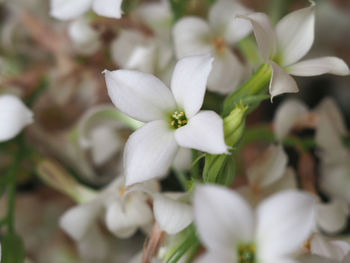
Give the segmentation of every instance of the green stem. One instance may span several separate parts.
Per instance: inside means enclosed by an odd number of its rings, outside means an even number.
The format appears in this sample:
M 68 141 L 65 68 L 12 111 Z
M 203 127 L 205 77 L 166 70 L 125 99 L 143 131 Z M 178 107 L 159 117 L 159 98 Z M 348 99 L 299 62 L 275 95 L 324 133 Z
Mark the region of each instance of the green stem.
M 17 176 L 21 160 L 24 146 L 23 135 L 20 135 L 17 140 L 18 142 L 18 147 L 17 151 L 14 156 L 14 160 L 9 170 L 7 175 L 8 181 L 8 209 L 7 214 L 8 232 L 12 234 L 16 233 L 15 232 L 14 228 L 15 206 L 15 200 L 16 186 Z
M 271 76 L 271 69 L 270 64 L 264 63 L 257 69 L 251 77 L 236 90 L 232 93 L 225 99 L 223 108 L 222 117 L 226 117 L 236 106 L 238 104 L 246 97 L 251 96 L 264 94 L 267 91 Z

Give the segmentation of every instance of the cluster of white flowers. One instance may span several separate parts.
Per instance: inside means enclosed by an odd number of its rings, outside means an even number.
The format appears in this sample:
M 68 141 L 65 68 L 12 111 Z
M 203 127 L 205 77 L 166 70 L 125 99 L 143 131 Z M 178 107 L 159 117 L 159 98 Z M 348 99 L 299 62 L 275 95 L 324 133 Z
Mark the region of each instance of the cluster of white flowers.
M 199 173 L 188 181 L 185 174 L 196 166 L 201 168 L 200 158 L 204 156 L 205 162 L 210 158 L 212 167 L 217 167 L 221 176 L 227 177 L 226 164 L 239 146 L 241 135 L 233 122 L 203 104 L 207 89 L 222 96 L 239 94 L 239 98 L 230 108 L 253 107 L 246 99 L 269 92 L 271 100 L 278 95 L 298 92 L 297 84 L 291 76 L 313 76 L 329 73 L 342 76 L 350 74 L 349 68 L 342 59 L 335 57 L 323 57 L 300 61 L 309 51 L 314 41 L 315 3 L 286 15 L 274 27 L 267 14 L 257 13 L 233 0 L 216 0 L 208 12 L 208 19 L 193 16 L 180 18 L 175 23 L 168 0 L 139 4 L 131 15 L 147 28 L 121 29 L 110 44 L 111 60 L 122 69 L 103 71 L 109 97 L 117 110 L 108 106 L 100 106 L 86 113 L 75 128 L 70 148 L 64 153 L 91 175 L 97 173 L 92 167 L 103 166 L 122 152 L 122 156 L 110 173 L 115 179 L 100 191 L 70 185 L 53 186 L 71 195 L 78 204 L 66 212 L 60 219 L 60 226 L 77 244 L 82 257 L 94 262 L 102 262 L 108 252 L 108 246 L 100 220 L 110 233 L 119 238 L 129 238 L 140 229 L 153 240 L 152 230 L 159 228 L 164 235 L 153 254 L 154 262 L 168 262 L 180 246 L 183 250 L 177 262 L 190 258 L 195 262 L 208 263 L 267 263 L 350 262 L 350 244 L 327 235 L 340 233 L 347 226 L 350 200 L 350 152 L 343 139 L 346 135 L 346 125 L 334 101 L 326 97 L 313 111 L 297 100 L 287 100 L 278 108 L 273 121 L 273 143 L 266 145 L 256 158 L 241 169 L 246 176 L 246 182 L 230 185 L 233 189 L 218 184 L 218 180 L 204 180 Z M 91 9 L 99 16 L 118 19 L 122 16 L 122 0 L 51 0 L 51 16 L 61 20 L 70 20 L 68 33 L 78 54 L 93 55 L 103 46 L 100 33 L 92 25 L 86 13 Z M 315 130 L 316 155 L 320 163 L 319 188 L 328 198 L 318 196 L 318 190 L 303 187 L 303 179 L 290 162 L 283 143 L 295 129 L 311 128 Z M 12 139 L 26 126 L 33 122 L 33 113 L 14 95 L 0 95 L 0 142 Z M 260 55 L 259 63 L 244 61 L 238 54 L 236 45 L 250 34 L 254 35 Z M 160 181 L 168 174 L 172 166 L 173 172 L 184 176 L 186 192 L 161 192 Z M 267 69 L 264 77 L 268 79 L 266 89 L 244 91 L 253 75 L 249 73 L 262 65 Z M 125 144 L 123 136 L 114 136 L 122 130 L 127 130 L 128 139 Z M 138 255 L 132 262 L 151 262 Z M 186 234 L 194 236 L 193 243 L 188 244 Z M 258 86 L 265 80 L 257 78 L 254 83 Z M 205 252 L 197 253 L 199 246 L 204 246 Z M 239 131 L 244 130 L 244 123 L 239 123 Z M 203 156 L 191 155 L 191 151 L 195 153 L 202 152 Z M 38 170 L 45 175 L 45 166 Z M 62 180 L 55 178 L 53 184 Z

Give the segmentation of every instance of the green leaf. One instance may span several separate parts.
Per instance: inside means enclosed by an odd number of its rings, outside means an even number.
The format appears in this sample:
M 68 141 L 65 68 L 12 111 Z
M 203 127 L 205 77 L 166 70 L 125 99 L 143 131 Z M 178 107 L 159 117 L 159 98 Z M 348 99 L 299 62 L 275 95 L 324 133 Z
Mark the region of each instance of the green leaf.
M 1 240 L 1 252 L 2 250 L 1 261 L 3 263 L 23 263 L 24 261 L 25 256 L 25 252 L 23 243 L 21 239 L 18 235 L 14 234 L 6 234 Z

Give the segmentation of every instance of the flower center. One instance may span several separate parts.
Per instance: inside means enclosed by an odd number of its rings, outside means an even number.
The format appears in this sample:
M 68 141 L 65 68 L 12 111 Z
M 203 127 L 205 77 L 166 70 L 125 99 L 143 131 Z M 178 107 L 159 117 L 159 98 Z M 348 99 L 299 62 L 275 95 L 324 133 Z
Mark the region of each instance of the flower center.
M 215 48 L 217 52 L 223 52 L 224 48 L 225 48 L 226 44 L 223 38 L 219 36 L 218 36 L 213 39 L 212 40 L 211 42 L 212 44 Z
M 238 247 L 238 263 L 255 263 L 255 245 L 251 244 L 240 244 Z
M 170 125 L 171 127 L 176 129 L 186 125 L 187 123 L 187 119 L 185 113 L 182 111 L 175 111 L 170 117 Z

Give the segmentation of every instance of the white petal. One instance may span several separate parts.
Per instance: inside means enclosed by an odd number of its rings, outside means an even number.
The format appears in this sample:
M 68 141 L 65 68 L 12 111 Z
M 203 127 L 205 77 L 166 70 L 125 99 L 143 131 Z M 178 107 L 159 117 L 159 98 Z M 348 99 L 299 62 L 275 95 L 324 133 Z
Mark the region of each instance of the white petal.
M 93 0 L 93 5 L 92 7 L 96 14 L 100 15 L 101 16 L 112 18 L 121 18 L 122 14 L 121 6 L 122 4 L 122 0 Z
M 227 149 L 228 147 L 225 143 L 224 138 L 223 121 L 219 115 L 212 111 L 200 111 L 200 112 L 193 117 L 194 118 L 189 119 L 187 125 L 177 129 L 175 132 L 175 138 L 178 144 L 183 147 L 195 149 L 213 154 L 217 154 L 228 153 Z
M 174 26 L 173 29 L 173 36 L 175 48 L 175 52 L 178 59 L 186 56 L 190 56 L 204 54 L 211 52 L 213 48 L 210 43 L 210 30 L 208 24 L 204 20 L 194 17 L 188 17 L 180 19 Z
M 263 59 L 267 60 L 273 58 L 276 52 L 277 46 L 276 34 L 269 18 L 266 14 L 262 13 L 255 13 L 248 15 L 244 16 L 240 16 L 236 19 L 242 18 L 247 19 L 252 23 L 254 33 L 259 49 L 260 53 Z
M 314 254 L 331 259 L 336 260 L 339 262 L 344 256 L 344 251 L 342 251 L 342 249 L 338 247 L 334 244 L 330 242 L 329 242 L 319 234 L 315 234 L 312 239 L 311 242 L 311 253 Z
M 281 191 L 293 189 L 297 189 L 298 187 L 295 171 L 290 167 L 288 167 L 285 171 L 282 177 L 277 181 L 273 184 L 265 188 L 264 194 L 267 196 L 269 196 L 278 192 Z
M 241 15 L 246 15 L 253 12 L 237 2 L 233 1 L 221 0 L 217 0 L 212 6 L 209 13 L 209 23 L 211 27 L 218 34 L 222 35 L 228 43 L 233 44 L 237 42 L 242 39 L 249 34 L 252 29 L 251 24 L 246 20 L 234 17 Z
M 234 256 L 236 246 L 238 242 L 247 243 L 253 241 L 254 222 L 253 213 L 248 204 L 238 194 L 223 187 L 207 184 L 209 185 L 197 185 L 194 194 L 194 204 L 195 222 L 198 232 L 199 237 L 208 249 L 217 253 L 230 253 Z
M 126 114 L 138 120 L 145 122 L 159 119 L 163 119 L 168 111 L 172 111 L 175 107 L 175 103 L 172 95 L 169 89 L 157 78 L 149 74 L 130 70 L 118 70 L 112 71 L 104 70 L 105 78 L 109 96 L 116 107 Z
M 179 147 L 178 151 L 173 162 L 172 166 L 176 169 L 181 171 L 185 171 L 190 169 L 192 161 L 192 152 L 191 150 L 187 148 Z
M 310 195 L 292 190 L 288 190 L 277 194 L 271 197 L 260 204 L 257 210 L 257 242 L 259 257 L 259 259 L 263 259 L 267 262 L 273 261 L 273 259 L 286 256 L 294 252 L 301 247 L 311 232 L 314 225 L 314 198 Z
M 349 75 L 350 73 L 349 69 L 345 62 L 341 59 L 336 57 L 323 57 L 319 58 L 311 59 L 298 62 L 288 67 L 288 71 L 291 75 L 302 76 L 315 76 L 325 74 L 327 73 L 332 74 L 344 76 Z
M 294 125 L 302 118 L 308 113 L 308 109 L 306 105 L 300 101 L 293 99 L 289 99 L 281 104 L 278 108 L 276 113 L 274 117 L 273 124 L 274 132 L 278 140 L 280 140 L 287 136 Z
M 93 201 L 93 202 L 80 205 L 74 207 L 65 212 L 61 218 L 59 223 L 61 228 L 66 232 L 69 236 L 78 241 L 84 239 L 87 234 L 88 234 L 90 229 L 92 225 L 96 223 L 99 216 L 103 208 L 99 202 Z
M 236 259 L 236 255 L 234 255 L 234 256 L 221 253 L 210 252 L 206 252 L 203 256 L 202 254 L 198 259 L 196 259 L 195 263 L 211 263 L 215 262 L 222 263 L 234 263 L 236 262 L 235 257 Z
M 144 125 L 144 126 L 140 128 L 131 135 L 126 143 L 124 155 L 124 165 L 126 177 L 126 185 L 128 186 L 132 184 L 148 180 L 165 174 L 170 166 L 175 156 L 178 147 L 174 137 L 174 132 L 169 129 L 169 124 L 163 121 L 154 121 Z
M 138 31 L 132 30 L 124 30 L 119 33 L 117 38 L 112 42 L 111 47 L 111 54 L 113 59 L 116 64 L 125 69 L 132 69 L 141 71 L 147 73 L 151 74 L 155 72 L 155 67 L 156 51 L 155 44 L 148 38 Z
M 33 113 L 25 105 L 20 99 L 13 95 L 1 95 L 0 98 L 0 142 L 12 139 L 20 133 L 23 128 L 33 122 Z
M 68 20 L 80 17 L 83 14 L 90 9 L 91 5 L 91 4 L 93 0 L 74 0 L 76 1 L 68 0 L 51 0 L 50 3 L 50 15 L 58 19 L 63 20 Z
M 324 204 L 320 203 L 316 206 L 316 217 L 317 225 L 324 231 L 331 234 L 339 232 L 345 228 L 347 221 L 349 213 L 349 209 L 346 203 L 338 199 L 332 200 L 332 202 Z
M 275 96 L 286 93 L 295 93 L 299 91 L 299 90 L 295 81 L 291 76 L 275 63 L 272 61 L 269 62 L 272 68 L 272 73 L 269 87 L 269 91 L 271 96 L 271 102 Z
M 224 94 L 232 93 L 231 92 L 238 87 L 238 86 L 243 80 L 246 74 L 247 69 L 240 61 L 229 49 L 225 49 L 221 52 L 215 52 L 215 58 L 213 64 L 213 68 L 209 76 L 208 83 L 208 90 L 215 91 Z
M 127 238 L 134 234 L 137 228 L 151 223 L 153 218 L 152 212 L 150 208 L 145 199 L 141 196 L 134 193 L 128 197 L 124 206 L 117 200 L 110 203 L 107 207 L 106 215 L 105 219 L 107 228 L 118 237 L 123 238 Z
M 95 128 L 91 132 L 91 153 L 93 161 L 97 166 L 101 165 L 110 160 L 112 156 L 118 152 L 122 148 L 122 144 L 121 140 L 116 135 L 115 131 L 109 127 L 100 126 Z
M 88 22 L 87 20 L 83 19 L 77 19 L 69 25 L 68 32 L 69 35 L 72 41 L 76 51 L 80 54 L 85 55 L 91 55 L 97 51 L 100 46 L 101 42 L 99 40 L 99 34 L 92 27 Z
M 171 89 L 175 98 L 176 102 L 178 106 L 183 108 L 187 117 L 190 118 L 196 114 L 200 109 L 203 103 L 205 92 L 207 82 L 209 74 L 212 68 L 213 58 L 208 54 L 205 55 L 193 56 L 180 59 L 177 63 L 175 67 L 171 81 Z
M 308 52 L 311 47 L 313 43 L 314 37 L 314 23 L 315 25 L 314 2 L 310 7 L 309 7 L 295 11 L 287 15 L 281 19 L 278 23 L 276 27 L 276 31 L 278 42 L 278 47 L 282 57 L 282 62 L 283 66 L 289 65 L 299 60 Z
M 329 97 L 325 97 L 319 104 L 314 111 L 318 114 L 326 115 L 328 119 L 332 122 L 332 127 L 337 131 L 339 135 L 345 135 L 347 131 L 345 121 L 341 111 L 338 106 L 336 102 L 333 98 Z
M 109 244 L 106 235 L 101 231 L 97 222 L 91 226 L 86 236 L 81 240 L 80 239 L 77 245 L 78 245 L 79 255 L 84 259 L 89 262 L 103 262 L 106 258 L 108 256 L 109 250 Z
M 153 205 L 154 215 L 157 222 L 160 228 L 164 231 L 169 234 L 175 234 L 181 231 L 189 225 L 193 220 L 193 214 L 192 207 L 189 205 L 181 202 L 177 200 L 174 200 L 170 198 L 160 194 L 155 194 L 153 198 Z
M 274 183 L 282 177 L 287 166 L 288 158 L 281 145 L 270 145 L 266 151 L 261 155 L 249 166 L 247 170 L 247 174 L 250 184 L 254 187 L 263 188 Z

